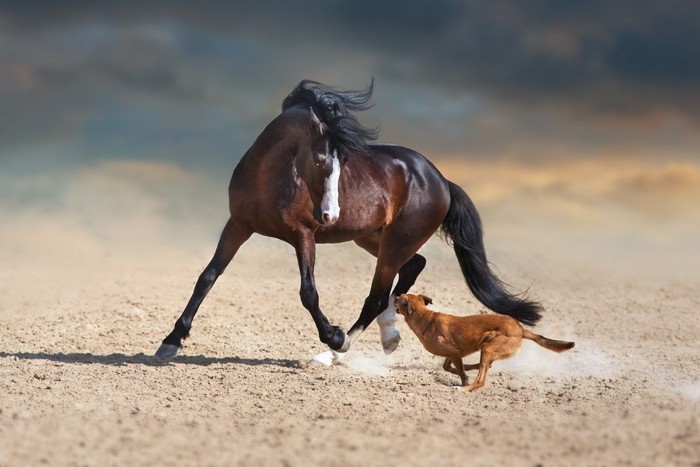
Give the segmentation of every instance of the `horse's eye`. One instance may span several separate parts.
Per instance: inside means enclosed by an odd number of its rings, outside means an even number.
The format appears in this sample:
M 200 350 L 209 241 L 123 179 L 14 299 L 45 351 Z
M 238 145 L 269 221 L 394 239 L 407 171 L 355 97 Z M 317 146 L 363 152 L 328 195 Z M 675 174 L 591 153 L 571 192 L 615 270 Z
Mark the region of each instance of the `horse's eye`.
M 322 167 L 326 164 L 327 158 L 327 157 L 323 155 L 319 155 L 314 158 L 314 164 L 317 168 L 321 168 Z

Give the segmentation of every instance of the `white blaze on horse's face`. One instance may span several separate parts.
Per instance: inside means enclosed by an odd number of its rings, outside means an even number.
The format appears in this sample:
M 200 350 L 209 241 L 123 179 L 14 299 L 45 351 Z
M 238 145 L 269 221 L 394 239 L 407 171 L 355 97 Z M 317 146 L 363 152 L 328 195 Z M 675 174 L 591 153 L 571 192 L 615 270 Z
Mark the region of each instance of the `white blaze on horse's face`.
M 331 172 L 324 181 L 324 192 L 321 204 L 321 218 L 325 224 L 333 224 L 338 220 L 340 212 L 339 199 L 339 182 L 341 169 L 337 151 L 334 151 L 329 162 L 331 165 Z

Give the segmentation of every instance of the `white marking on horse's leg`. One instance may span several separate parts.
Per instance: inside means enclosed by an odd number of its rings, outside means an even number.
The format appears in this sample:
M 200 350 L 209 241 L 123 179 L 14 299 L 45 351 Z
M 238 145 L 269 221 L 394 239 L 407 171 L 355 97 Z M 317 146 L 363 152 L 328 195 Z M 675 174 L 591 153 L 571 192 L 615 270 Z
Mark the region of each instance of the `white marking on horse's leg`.
M 315 363 L 322 364 L 329 367 L 333 365 L 341 362 L 346 356 L 347 352 L 337 352 L 332 350 L 328 350 L 312 357 L 309 363 L 313 364 Z
M 401 340 L 400 333 L 395 329 L 396 315 L 397 315 L 394 304 L 394 300 L 395 296 L 392 294 L 389 298 L 389 302 L 388 306 L 377 318 L 377 322 L 380 328 L 381 341 L 385 354 L 389 355 L 397 348 Z
M 340 353 L 345 353 L 350 349 L 352 342 L 352 338 L 345 334 L 344 337 L 344 341 L 341 347 L 337 352 Z
M 333 364 L 337 362 L 336 358 L 333 351 L 329 350 L 318 354 L 312 357 L 309 363 L 312 364 L 321 364 L 328 367 L 332 366 Z
M 338 189 L 340 174 L 341 171 L 337 151 L 334 151 L 331 159 L 332 169 L 330 175 L 324 180 L 324 193 L 321 204 L 321 215 L 325 222 L 331 224 L 337 221 L 340 213 L 339 200 L 339 189 Z
M 350 342 L 350 345 L 356 341 L 360 336 L 363 333 L 364 329 L 363 327 L 360 327 L 356 329 L 351 331 L 347 334 L 347 336 Z

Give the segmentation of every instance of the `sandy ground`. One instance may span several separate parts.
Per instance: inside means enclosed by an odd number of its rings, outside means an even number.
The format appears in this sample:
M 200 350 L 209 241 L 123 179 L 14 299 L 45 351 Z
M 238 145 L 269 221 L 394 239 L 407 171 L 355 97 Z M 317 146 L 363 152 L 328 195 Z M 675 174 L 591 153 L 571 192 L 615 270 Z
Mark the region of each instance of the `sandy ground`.
M 297 298 L 299 280 L 292 248 L 273 240 L 255 237 L 246 244 L 202 306 L 180 357 L 165 364 L 151 357 L 183 307 L 215 241 L 171 254 L 141 252 L 131 257 L 105 249 L 65 250 L 58 241 L 53 251 L 0 250 L 0 466 L 37 465 L 532 465 L 700 465 L 700 287 L 694 279 L 640 280 L 633 275 L 612 277 L 593 267 L 572 268 L 543 250 L 537 255 L 515 255 L 515 245 L 487 246 L 501 276 L 518 289 L 532 285 L 533 296 L 544 303 L 547 315 L 536 329 L 548 337 L 577 341 L 575 350 L 557 355 L 526 341 L 514 359 L 495 363 L 485 388 L 469 394 L 457 389 L 458 377 L 442 372 L 440 359 L 427 354 L 402 320 L 398 319 L 403 342 L 392 356 L 382 354 L 377 326 L 367 331 L 341 365 L 330 368 L 305 365 L 311 356 L 323 350 L 312 322 Z M 369 286 L 374 260 L 353 244 L 319 248 L 317 274 L 322 307 L 332 321 L 346 328 L 355 320 Z M 462 315 L 483 311 L 462 282 L 452 251 L 436 237 L 422 249 L 429 264 L 413 290 L 433 296 L 435 309 Z

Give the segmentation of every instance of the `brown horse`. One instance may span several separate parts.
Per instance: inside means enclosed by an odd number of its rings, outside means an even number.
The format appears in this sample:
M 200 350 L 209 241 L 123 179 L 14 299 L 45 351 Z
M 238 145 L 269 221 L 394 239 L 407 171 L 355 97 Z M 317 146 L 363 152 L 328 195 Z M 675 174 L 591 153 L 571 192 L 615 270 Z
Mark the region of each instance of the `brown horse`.
M 385 144 L 369 144 L 378 132 L 362 126 L 352 112 L 369 108 L 374 83 L 361 91 L 340 90 L 304 79 L 283 101 L 281 113 L 265 128 L 234 170 L 229 187 L 230 218 L 223 229 L 215 254 L 199 278 L 190 299 L 172 331 L 163 341 L 155 355 L 165 358 L 175 357 L 191 329 L 192 321 L 203 299 L 244 242 L 254 233 L 275 237 L 295 247 L 301 278 L 300 298 L 316 323 L 320 340 L 332 349 L 322 357 L 327 364 L 349 349 L 352 342 L 378 316 L 383 347 L 388 354 L 398 346 L 400 336 L 394 327 L 395 313 L 390 295 L 395 296 L 407 293 L 426 264 L 425 258 L 415 252 L 439 229 L 451 241 L 468 286 L 479 301 L 493 311 L 511 316 L 528 325 L 539 321 L 541 308 L 538 303 L 509 293 L 488 266 L 483 243 L 481 222 L 476 208 L 462 189 L 448 180 L 422 155 L 408 148 Z M 352 241 L 377 258 L 373 280 L 359 317 L 346 335 L 338 326 L 331 325 L 321 310 L 314 277 L 316 244 Z M 392 292 L 391 287 L 398 274 L 398 281 Z

